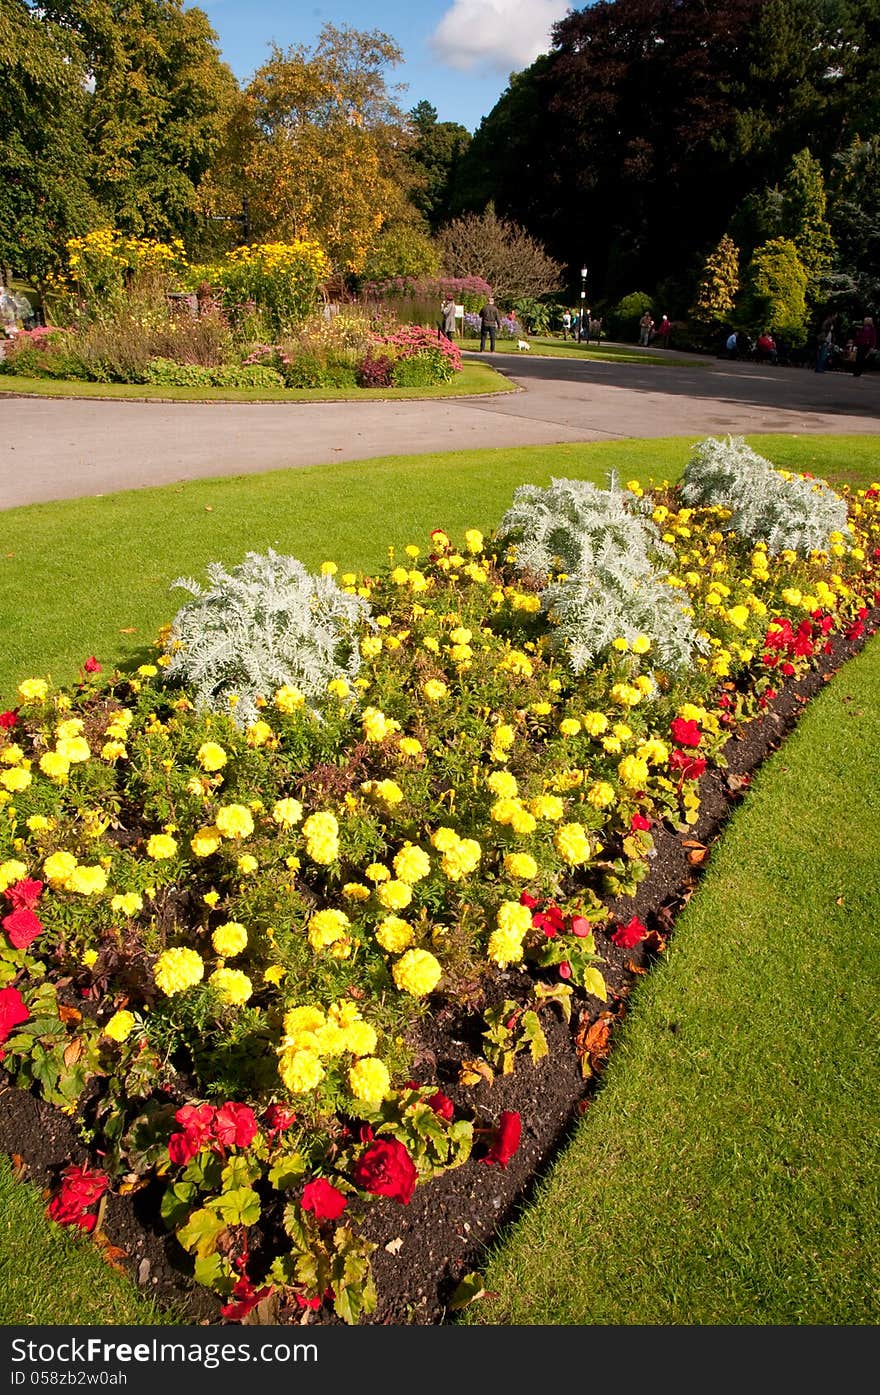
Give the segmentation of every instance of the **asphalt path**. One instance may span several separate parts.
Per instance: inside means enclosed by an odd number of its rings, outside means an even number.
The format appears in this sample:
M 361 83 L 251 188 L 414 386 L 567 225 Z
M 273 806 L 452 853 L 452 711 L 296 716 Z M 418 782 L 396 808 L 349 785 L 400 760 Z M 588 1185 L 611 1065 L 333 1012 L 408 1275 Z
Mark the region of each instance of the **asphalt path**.
M 0 508 L 179 482 L 196 478 L 239 475 L 400 454 L 676 435 L 859 433 L 880 433 L 880 372 L 861 376 L 711 360 L 663 365 L 498 354 L 485 356 L 520 389 L 515 393 L 435 400 L 253 404 L 152 402 L 0 396 Z

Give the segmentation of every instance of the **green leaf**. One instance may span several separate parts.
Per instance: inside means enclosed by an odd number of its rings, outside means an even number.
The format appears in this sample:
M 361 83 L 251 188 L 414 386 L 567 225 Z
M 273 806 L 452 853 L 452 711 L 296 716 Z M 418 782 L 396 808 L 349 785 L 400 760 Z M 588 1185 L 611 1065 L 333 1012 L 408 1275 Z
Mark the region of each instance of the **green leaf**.
M 532 1060 L 536 1062 L 548 1054 L 549 1050 L 545 1034 L 535 1011 L 530 1009 L 523 1014 L 521 1021 L 522 1042 L 528 1044 Z
M 605 1003 L 607 1000 L 607 988 L 603 977 L 599 970 L 593 967 L 585 967 L 582 972 L 582 980 L 583 986 L 587 992 L 592 994 Z
M 236 1276 L 228 1259 L 215 1253 L 203 1258 L 196 1258 L 194 1269 L 194 1277 L 197 1283 L 212 1290 L 225 1297 L 230 1295 L 236 1281 Z
M 194 1184 L 181 1181 L 168 1188 L 163 1195 L 160 1205 L 160 1213 L 169 1229 L 174 1229 L 184 1221 L 198 1195 L 198 1189 Z
M 476 1272 L 471 1272 L 463 1278 L 453 1293 L 449 1301 L 449 1308 L 453 1311 L 458 1311 L 483 1298 L 487 1293 L 481 1275 Z
M 283 1191 L 289 1190 L 296 1186 L 306 1171 L 306 1163 L 302 1153 L 296 1152 L 278 1158 L 269 1171 L 268 1177 L 270 1183 L 276 1190 Z
M 228 1224 L 253 1225 L 260 1219 L 261 1206 L 258 1194 L 251 1187 L 239 1187 L 223 1192 L 210 1203 L 225 1219 Z
M 262 1170 L 259 1163 L 245 1154 L 237 1154 L 229 1158 L 221 1173 L 221 1185 L 224 1191 L 231 1191 L 237 1188 L 249 1187 L 260 1175 Z
M 227 1221 L 212 1210 L 201 1208 L 192 1213 L 188 1221 L 176 1231 L 178 1240 L 184 1248 L 203 1260 L 215 1252 L 219 1238 L 227 1229 Z

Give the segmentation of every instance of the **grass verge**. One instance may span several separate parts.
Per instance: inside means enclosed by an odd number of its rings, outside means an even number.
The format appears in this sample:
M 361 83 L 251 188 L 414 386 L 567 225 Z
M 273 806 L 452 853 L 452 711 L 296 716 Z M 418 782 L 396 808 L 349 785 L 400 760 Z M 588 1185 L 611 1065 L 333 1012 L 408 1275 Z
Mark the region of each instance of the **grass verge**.
M 880 881 L 875 832 L 880 814 L 880 640 L 875 639 L 812 704 L 794 734 L 762 770 L 714 855 L 704 884 L 680 917 L 665 962 L 640 986 L 613 1052 L 603 1087 L 565 1153 L 484 1269 L 485 1287 L 495 1296 L 466 1317 L 481 1324 L 874 1325 L 880 1308 L 880 1126 L 876 1092 L 880 987 L 876 926 Z
M 22 377 L 0 373 L 0 394 L 32 396 L 98 399 L 202 402 L 280 402 L 291 403 L 325 401 L 400 400 L 417 400 L 465 396 L 515 391 L 515 387 L 493 369 L 489 364 L 465 361 L 461 371 L 452 383 L 426 388 L 415 388 L 307 389 L 164 387 L 135 384 L 111 384 Z
M 663 365 L 679 365 L 707 367 L 710 362 L 708 358 L 677 354 L 673 351 L 652 352 L 615 344 L 591 344 L 566 341 L 543 336 L 529 336 L 530 354 L 543 357 L 586 358 L 603 361 Z M 521 357 L 516 340 L 496 338 L 496 352 Z M 456 341 L 462 350 L 474 352 L 479 351 L 479 337 L 461 339 Z

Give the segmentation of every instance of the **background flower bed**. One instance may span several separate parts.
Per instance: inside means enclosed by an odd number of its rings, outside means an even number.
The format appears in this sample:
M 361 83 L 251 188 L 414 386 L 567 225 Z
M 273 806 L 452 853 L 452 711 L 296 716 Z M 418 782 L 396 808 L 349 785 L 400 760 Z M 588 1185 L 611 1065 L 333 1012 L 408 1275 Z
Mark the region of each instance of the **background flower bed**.
M 493 691 L 493 696 L 497 695 L 497 700 L 500 706 L 502 699 L 508 701 L 508 693 L 511 685 L 519 685 L 521 691 L 513 697 L 515 704 L 521 701 L 523 696 L 523 690 L 527 690 L 535 674 L 526 674 L 526 669 L 530 663 L 539 671 L 552 674 L 553 671 L 545 669 L 546 657 L 535 654 L 534 658 L 527 655 L 523 658 L 525 654 L 525 648 L 517 649 L 512 645 L 505 647 L 503 643 L 498 647 L 493 649 L 491 641 L 487 638 L 480 641 L 481 644 L 485 644 L 489 659 L 489 675 L 482 669 L 480 674 L 481 683 L 485 683 L 491 676 L 491 682 L 496 685 Z M 481 550 L 469 554 L 466 549 L 461 556 L 461 561 L 453 564 L 452 559 L 456 554 L 441 548 L 437 555 L 437 573 L 431 573 L 431 568 L 425 568 L 429 573 L 435 575 L 437 585 L 443 586 L 445 580 L 449 580 L 450 569 L 455 580 L 453 589 L 457 594 L 460 588 L 461 595 L 456 594 L 456 600 L 460 606 L 467 598 L 468 594 L 479 595 L 484 583 L 474 579 L 473 575 L 468 575 L 466 569 L 470 567 L 480 570 L 484 564 L 478 561 L 468 561 L 468 557 L 475 558 L 481 557 Z M 389 591 L 391 596 L 397 598 L 394 604 L 405 602 L 407 616 L 409 620 L 411 609 L 422 604 L 417 597 L 422 596 L 425 601 L 433 598 L 427 595 L 433 588 L 429 585 L 422 590 L 417 578 L 421 575 L 424 580 L 424 573 L 419 573 L 417 568 L 411 565 L 404 568 L 392 568 L 389 574 Z M 519 587 L 508 581 L 508 586 L 514 585 L 513 595 L 502 599 L 506 602 L 510 602 L 513 613 L 507 616 L 503 603 L 499 613 L 502 619 L 512 626 L 520 625 L 524 627 L 524 633 L 528 633 L 528 625 L 535 623 L 534 619 L 529 620 L 530 610 L 530 602 L 526 604 L 528 597 L 536 595 L 536 591 Z M 142 690 L 143 696 L 136 694 L 137 700 L 135 704 L 138 710 L 138 715 L 133 724 L 134 730 L 138 733 L 142 719 L 148 728 L 155 724 L 154 719 L 150 718 L 148 709 L 156 706 L 157 710 L 166 699 L 159 697 L 156 690 L 152 685 L 152 679 L 158 675 L 146 674 L 142 675 L 147 686 Z M 594 737 L 590 738 L 591 744 L 586 747 L 592 754 L 589 762 L 583 760 L 580 765 L 589 764 L 595 765 L 595 771 L 597 775 L 603 773 L 602 769 L 603 763 L 608 767 L 608 773 L 612 773 L 627 758 L 618 751 L 607 751 L 601 743 L 597 744 Z M 572 759 L 577 763 L 576 747 L 573 749 L 573 743 L 579 740 L 584 741 L 584 733 L 577 731 L 560 732 L 551 736 L 545 732 L 543 739 L 546 745 L 553 746 L 555 742 L 564 766 L 568 765 Z M 222 733 L 224 742 L 232 746 L 237 740 L 239 744 L 235 750 L 235 759 L 248 761 L 257 758 L 259 754 L 264 748 L 255 737 L 253 743 L 245 737 L 236 737 L 234 732 L 223 727 L 222 723 L 226 719 L 217 719 L 221 724 L 218 730 Z M 624 880 L 620 875 L 621 871 L 625 875 L 629 872 L 635 874 L 634 868 L 626 868 L 614 869 L 614 858 L 601 859 L 596 852 L 595 859 L 595 875 L 601 878 L 600 889 L 606 893 L 610 890 L 614 890 L 614 881 L 620 883 Z M 573 795 L 573 806 L 577 807 L 578 815 L 577 821 L 590 832 L 588 824 L 595 817 L 597 821 L 592 831 L 596 833 L 610 820 L 597 818 L 601 811 L 601 802 L 597 800 L 597 805 L 585 801 L 579 803 L 579 795 Z M 504 897 L 503 883 L 500 893 L 498 887 L 491 884 L 487 887 L 482 886 L 477 888 L 477 896 L 486 898 L 484 904 L 484 919 L 482 923 L 483 928 L 479 931 L 480 941 L 493 922 L 488 912 L 496 907 L 500 896 Z M 410 662 L 411 654 L 407 647 L 408 636 L 404 639 L 400 639 L 400 631 L 390 625 L 383 628 L 389 631 L 389 639 L 399 640 L 396 646 L 391 646 L 387 652 L 395 656 L 395 662 L 394 674 L 395 680 L 399 680 L 401 661 Z M 468 976 L 472 971 L 468 970 L 467 974 L 463 971 L 467 961 L 460 972 L 461 976 L 457 989 L 460 1000 L 464 996 L 463 1001 L 468 1002 L 467 994 L 476 993 L 478 1000 L 481 991 L 480 980 L 482 979 L 484 983 L 493 981 L 491 972 L 487 975 L 487 969 L 483 968 L 477 975 L 477 985 L 472 985 Z M 603 698 L 607 696 L 606 686 L 610 677 L 614 677 L 614 664 L 625 666 L 628 677 L 632 678 L 633 651 L 621 650 L 615 650 L 616 658 L 612 658 L 610 670 L 606 671 L 602 684 Z M 589 936 L 585 934 L 572 934 L 566 927 L 566 949 L 570 958 L 557 960 L 557 964 L 570 965 L 571 961 L 577 959 L 576 953 Z M 680 790 L 666 806 L 674 818 L 680 819 L 682 812 L 697 813 L 692 801 L 690 809 L 681 809 L 678 804 L 679 794 L 687 794 L 686 782 L 682 779 Z M 453 676 L 449 669 L 450 662 L 456 671 L 460 664 L 473 660 L 473 656 L 459 654 L 456 658 L 446 657 L 446 649 L 454 646 L 445 644 L 443 662 L 446 666 L 443 670 L 447 679 Z M 485 749 L 485 739 L 487 735 L 485 728 L 485 719 L 482 719 L 482 725 L 480 731 L 481 749 L 484 756 L 484 765 L 488 764 L 490 768 L 494 763 L 497 774 L 505 767 L 506 761 L 496 761 L 493 754 L 487 763 L 485 757 L 491 753 Z M 843 597 L 842 604 L 839 597 L 835 604 L 835 610 L 842 609 L 843 615 L 848 615 L 856 626 L 860 623 L 854 616 L 853 608 L 856 604 L 854 597 Z M 152 751 L 154 762 L 160 760 L 159 751 L 163 748 L 160 740 L 154 750 L 151 743 L 162 737 L 163 732 L 155 730 L 143 732 L 147 742 L 147 748 Z M 721 719 L 730 715 L 729 705 L 721 705 L 718 709 L 718 715 L 714 720 L 719 739 L 723 734 L 724 724 Z M 234 872 L 231 858 L 227 858 L 231 880 L 237 883 L 243 878 L 250 874 L 242 872 L 238 865 L 239 859 L 236 855 L 234 862 Z M 447 968 L 447 973 L 455 969 L 455 960 L 444 945 L 442 950 L 431 940 L 432 945 L 442 957 Z M 804 612 L 801 603 L 805 594 L 800 592 L 796 601 L 790 597 L 785 604 L 789 606 L 795 619 Z M 371 744 L 377 748 L 381 746 L 383 742 L 387 740 L 388 735 L 394 736 L 394 732 L 385 734 L 380 741 L 370 743 L 365 730 L 361 744 L 365 749 L 362 758 L 369 760 L 367 753 Z M 716 671 L 713 675 L 707 660 L 705 678 L 706 692 L 711 691 L 716 685 L 719 675 Z M 673 722 L 693 723 L 697 718 L 682 713 L 675 717 L 671 717 L 671 711 L 677 711 L 677 707 L 667 707 L 666 715 Z M 682 519 L 680 515 L 667 524 L 670 529 L 683 529 L 687 530 L 692 526 L 689 518 Z M 466 776 L 462 776 L 456 781 L 447 781 L 448 786 L 464 793 L 467 789 L 468 781 Z M 692 764 L 697 762 L 702 758 L 695 754 L 695 747 L 689 756 L 682 745 L 677 748 L 683 752 L 684 760 Z M 550 962 L 546 967 L 552 971 L 544 977 L 545 987 L 555 982 L 560 984 Z M 154 865 L 148 869 L 151 877 L 155 876 L 157 870 L 163 860 L 161 856 L 157 858 L 150 857 L 150 860 Z M 622 788 L 617 791 L 617 796 L 623 804 L 624 812 L 626 809 L 626 800 L 631 797 L 627 794 L 621 778 Z M 754 618 L 761 621 L 760 625 L 756 627 L 755 633 L 757 637 L 762 638 L 765 630 L 762 616 L 756 612 Z M 497 1121 L 497 1118 L 480 1119 L 478 1126 L 491 1129 Z M 157 826 L 149 837 L 166 838 L 172 838 L 173 834 L 167 832 L 161 833 Z M 540 881 L 533 878 L 534 890 L 539 893 L 543 891 L 546 895 L 548 887 L 540 884 Z M 751 566 L 754 571 L 761 572 L 767 572 L 766 562 L 760 566 L 752 559 Z M 491 1152 L 492 1140 L 491 1134 L 486 1136 L 485 1143 L 478 1149 L 478 1153 L 484 1148 L 488 1148 Z M 807 573 L 800 574 L 798 569 L 801 564 L 790 563 L 788 565 L 794 568 L 795 580 L 799 574 L 802 581 Z M 736 624 L 731 623 L 728 628 L 731 634 L 736 632 L 737 641 L 742 634 Z M 154 852 L 168 852 L 167 844 L 159 843 L 154 845 Z M 109 1024 L 112 1018 L 104 1016 L 108 1008 L 102 1004 L 100 1010 L 105 1025 Z M 517 611 L 513 606 L 513 599 L 516 595 L 521 598 L 522 610 Z M 473 798 L 487 800 L 486 794 L 482 792 L 478 793 L 478 788 L 475 784 Z M 809 620 L 808 625 L 811 632 L 811 646 L 815 647 L 814 640 L 819 639 L 819 632 L 813 637 L 812 630 L 813 621 Z M 78 737 L 77 733 L 72 733 L 67 736 L 62 736 L 57 739 L 61 741 L 70 740 L 76 741 Z M 578 968 L 578 972 L 586 972 L 591 966 L 589 962 L 584 961 Z M 850 560 L 846 557 L 840 565 L 855 566 L 859 559 Z M 340 1182 L 344 1182 L 344 1177 L 339 1169 L 334 1173 L 330 1173 Z M 605 739 L 612 740 L 616 739 L 624 744 L 630 738 L 609 736 Z M 547 1011 L 547 1015 L 552 1019 L 553 1015 L 559 1010 L 552 1005 Z M 769 582 L 769 576 L 763 581 L 758 578 L 763 594 L 769 594 L 764 588 L 765 582 Z M 16 803 L 20 800 L 28 791 L 24 789 L 16 793 Z M 388 707 L 389 713 L 394 710 L 390 702 L 386 702 L 383 695 L 382 700 L 383 707 Z M 513 904 L 515 899 L 513 894 L 517 888 L 513 886 L 507 899 Z M 735 610 L 735 600 L 727 603 L 725 610 Z M 725 667 L 725 660 L 718 664 L 717 659 L 721 657 L 718 654 L 712 662 L 716 663 L 716 667 Z M 387 815 L 384 811 L 379 818 L 380 823 L 388 823 Z M 711 724 L 703 720 L 703 734 L 707 733 Z M 494 746 L 496 756 L 500 746 L 493 740 L 489 742 L 490 747 Z M 199 775 L 194 771 L 188 778 L 195 778 L 202 779 L 206 772 Z M 503 839 L 510 836 L 502 831 L 510 826 L 502 823 L 501 827 Z M 467 750 L 461 750 L 460 755 L 462 760 L 467 761 Z M 74 766 L 82 764 L 83 772 L 90 762 L 74 762 Z M 551 714 L 537 712 L 532 715 L 538 718 L 548 716 Z M 171 721 L 189 721 L 188 717 L 180 718 L 172 716 Z M 444 568 L 438 564 L 445 559 L 449 562 L 449 567 Z M 429 660 L 433 664 L 432 652 L 429 647 L 426 652 Z M 591 907 L 588 896 L 586 898 L 588 905 L 579 909 L 589 911 Z M 447 638 L 445 630 L 441 628 L 439 632 L 445 642 Z M 555 719 L 560 719 L 560 709 L 556 709 L 553 714 Z M 662 785 L 656 796 L 664 800 L 665 796 L 662 792 Z M 394 578 L 394 571 L 403 571 L 403 577 L 398 576 Z M 509 665 L 498 671 L 497 667 L 501 662 Z M 799 662 L 805 659 L 807 655 L 794 656 Z M 490 729 L 497 735 L 499 725 L 504 724 L 498 724 Z M 542 949 L 542 943 L 539 938 L 535 943 L 538 949 Z M 707 610 L 711 613 L 716 610 L 718 606 L 709 606 Z M 627 837 L 624 820 L 624 826 L 620 829 L 620 833 Z M 163 716 L 159 715 L 156 719 L 161 727 L 163 720 Z M 637 857 L 631 859 L 635 864 L 645 859 Z M 467 641 L 460 641 L 462 647 L 471 647 Z M 350 730 L 351 717 L 347 715 L 345 719 Z M 634 802 L 638 804 L 638 796 L 637 791 L 632 797 Z M 431 1125 L 431 1121 L 423 1112 L 423 1116 L 427 1124 Z M 234 895 L 248 894 L 242 892 L 239 886 Z M 13 761 L 10 768 L 17 767 L 21 763 Z M 443 694 L 437 694 L 436 701 L 442 701 Z M 467 736 L 465 732 L 465 741 L 459 743 L 460 747 L 466 745 Z M 339 942 L 339 938 L 346 938 L 343 936 L 331 941 L 331 945 Z M 161 798 L 161 791 L 156 791 L 154 797 Z M 415 1152 L 417 1146 L 410 1140 L 411 1147 Z M 451 626 L 447 626 L 450 631 L 448 639 L 452 641 Z M 59 900 L 64 901 L 64 895 L 58 892 Z M 415 617 L 419 621 L 424 621 L 424 615 Z M 442 684 L 445 680 L 438 677 L 435 681 Z M 141 838 L 148 831 L 144 828 L 140 833 Z M 389 1049 L 393 1051 L 394 1042 L 389 1042 Z M 753 695 L 755 701 L 760 701 L 760 695 Z M 192 731 L 187 739 L 196 739 Z M 745 699 L 745 694 L 739 694 L 736 701 L 741 698 Z M 632 832 L 646 832 L 637 827 Z M 357 1144 L 354 1148 L 356 1152 L 363 1145 Z M 706 739 L 709 744 L 713 744 L 712 738 L 708 737 Z M 792 635 L 800 627 L 796 626 L 792 629 Z M 487 575 L 485 584 L 490 584 L 490 579 Z M 389 605 L 389 609 L 394 613 L 394 605 Z M 780 635 L 785 633 L 784 627 L 780 628 Z M 345 793 L 354 793 L 354 789 L 348 789 Z M 772 651 L 767 650 L 769 657 L 773 657 Z M 75 893 L 71 888 L 71 897 L 80 893 Z M 341 959 L 340 963 L 344 966 L 347 961 Z M 21 783 L 20 781 L 12 780 L 11 784 Z M 430 682 L 431 678 L 425 678 L 424 683 Z M 561 986 L 566 986 L 566 982 L 563 978 Z M 377 589 L 381 592 L 381 588 L 379 588 L 374 588 L 374 597 Z M 618 681 L 625 681 L 617 674 Z M 273 720 L 277 720 L 274 713 L 271 713 Z M 122 894 L 140 894 L 140 893 L 127 892 Z M 849 584 L 841 580 L 841 584 L 845 586 Z M 791 590 L 793 596 L 795 588 L 785 588 Z M 475 687 L 481 686 L 475 679 Z M 90 866 L 83 860 L 82 866 Z M 343 1150 L 347 1146 L 344 1142 L 341 1146 Z M 566 911 L 566 919 L 570 918 L 568 911 Z M 477 540 L 473 539 L 474 546 L 477 546 Z M 644 851 L 648 850 L 647 845 L 643 845 Z M 425 609 L 430 614 L 429 608 L 426 604 Z M 307 963 L 307 967 L 311 967 L 310 959 Z M 364 792 L 358 787 L 359 795 Z M 377 637 L 367 635 L 366 639 Z M 405 783 L 403 776 L 401 776 L 401 783 Z M 679 769 L 683 771 L 684 767 L 680 764 Z M 538 1037 L 533 1036 L 531 1040 L 535 1041 Z M 860 508 L 864 506 L 860 503 L 856 506 Z M 685 734 L 693 735 L 693 730 Z M 603 948 L 607 949 L 603 938 Z M 41 818 L 40 814 L 31 817 Z M 743 660 L 742 663 L 747 666 L 747 661 Z M 550 856 L 548 848 L 544 851 Z M 530 639 L 524 643 L 533 643 Z M 459 699 L 459 711 L 462 703 Z M 546 939 L 543 948 L 547 948 Z M 708 546 L 717 547 L 716 543 Z M 370 774 L 369 768 L 364 773 Z M 710 590 L 706 596 L 713 594 Z M 745 639 L 741 641 L 744 648 Z M 407 559 L 412 562 L 418 559 Z M 371 753 L 376 756 L 378 751 Z M 772 584 L 777 584 L 776 578 Z M 378 654 L 372 657 L 378 659 Z M 425 672 L 431 672 L 428 667 Z M 87 700 L 91 694 L 86 694 Z M 140 735 L 135 740 L 141 740 Z M 232 853 L 232 847 L 227 850 Z M 783 662 L 788 663 L 787 657 Z M 513 970 L 514 975 L 519 971 Z M 454 647 L 458 647 L 457 640 Z M 821 643 L 825 641 L 820 641 L 819 645 L 821 649 Z M 127 1011 L 123 1007 L 120 1011 Z M 150 840 L 145 839 L 148 845 Z M 505 877 L 508 875 L 505 868 Z M 225 907 L 223 912 L 228 913 Z M 670 702 L 675 701 L 669 697 Z M 256 851 L 256 844 L 249 845 L 254 846 Z M 613 682 L 609 686 L 614 687 Z M 722 692 L 721 697 L 726 696 Z M 328 719 L 325 716 L 325 724 Z M 499 799 L 505 797 L 499 795 Z M 616 811 L 614 817 L 618 817 Z M 630 933 L 636 933 L 635 929 Z M 366 1121 L 369 1122 L 369 1114 Z M 716 622 L 719 617 L 715 616 Z M 587 823 L 583 822 L 586 817 Z M 367 824 L 371 821 L 366 819 Z M 503 684 L 503 695 L 501 690 Z M 664 504 L 659 507 L 666 507 Z M 542 1009 L 542 1016 L 545 1015 Z M 360 580 L 355 577 L 355 581 Z M 496 639 L 501 637 L 496 635 Z M 520 657 L 510 657 L 516 655 Z M 635 706 L 639 706 L 638 701 Z M 555 706 L 551 702 L 551 707 Z M 472 775 L 472 770 L 468 773 Z M 612 789 L 612 794 L 616 793 Z M 386 794 L 391 792 L 386 790 Z M 353 899 L 357 901 L 357 896 Z M 578 695 L 582 698 L 583 694 Z M 574 785 L 573 789 L 578 788 Z M 295 869 L 286 869 L 290 871 Z M 10 789 L 10 793 L 14 792 Z M 242 920 L 246 917 L 242 916 Z

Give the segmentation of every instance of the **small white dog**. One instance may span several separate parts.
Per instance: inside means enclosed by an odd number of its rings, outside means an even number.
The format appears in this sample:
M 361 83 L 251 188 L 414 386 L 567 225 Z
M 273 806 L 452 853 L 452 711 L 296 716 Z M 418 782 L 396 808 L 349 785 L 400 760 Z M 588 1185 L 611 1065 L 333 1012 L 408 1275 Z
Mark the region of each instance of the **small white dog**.
M 517 350 L 521 352 L 530 350 L 530 345 L 526 340 L 519 339 L 517 342 Z

